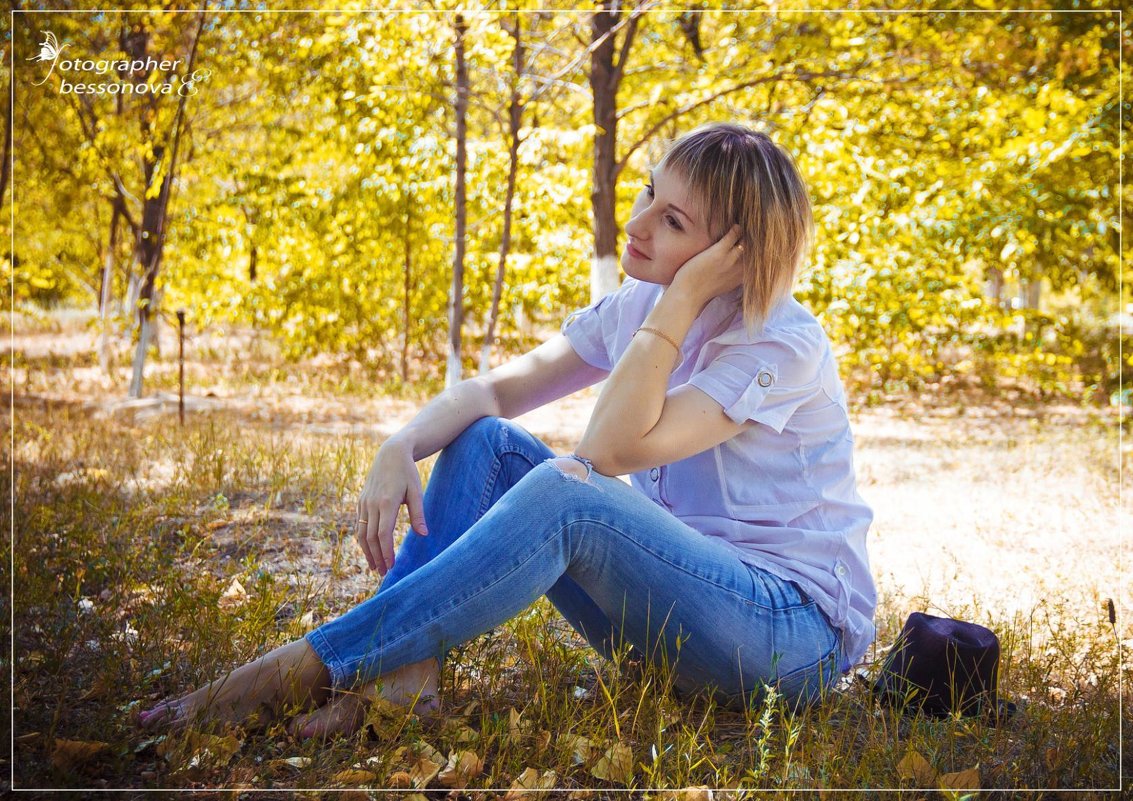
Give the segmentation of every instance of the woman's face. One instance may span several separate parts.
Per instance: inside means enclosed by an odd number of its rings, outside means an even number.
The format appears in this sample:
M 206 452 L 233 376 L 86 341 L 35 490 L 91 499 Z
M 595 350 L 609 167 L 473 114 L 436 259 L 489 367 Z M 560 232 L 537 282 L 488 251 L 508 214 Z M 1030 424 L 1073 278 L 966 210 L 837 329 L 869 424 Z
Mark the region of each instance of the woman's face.
M 621 266 L 628 276 L 651 283 L 668 285 L 683 264 L 713 243 L 707 225 L 706 216 L 690 191 L 686 182 L 678 173 L 661 168 L 651 171 L 650 180 L 642 190 L 632 208 L 630 221 L 625 228 L 627 240 L 622 256 Z

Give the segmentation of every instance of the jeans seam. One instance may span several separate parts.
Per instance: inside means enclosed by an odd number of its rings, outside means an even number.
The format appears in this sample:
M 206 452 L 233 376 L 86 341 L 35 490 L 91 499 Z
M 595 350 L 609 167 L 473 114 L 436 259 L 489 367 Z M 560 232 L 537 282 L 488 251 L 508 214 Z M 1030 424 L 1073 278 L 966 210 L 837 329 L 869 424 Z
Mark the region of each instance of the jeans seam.
M 477 512 L 477 518 L 482 517 L 490 506 L 490 499 L 502 465 L 499 455 L 494 453 L 493 464 L 488 477 L 484 484 L 484 487 Z
M 619 536 L 629 540 L 653 557 L 698 580 L 703 581 L 741 600 L 746 600 L 741 593 L 691 572 L 683 567 L 658 554 L 639 541 L 632 538 L 604 521 L 586 518 L 571 521 L 570 525 L 588 523 L 599 526 Z M 473 592 L 449 605 L 447 609 L 415 625 L 414 630 L 419 630 L 432 624 L 455 609 L 480 595 L 490 587 L 504 580 L 525 565 L 551 543 L 552 538 L 549 539 L 511 569 L 492 582 L 482 585 Z M 385 648 L 393 648 L 414 632 L 408 632 L 385 644 Z M 351 669 L 356 665 L 365 662 L 372 650 L 350 663 Z M 558 537 L 565 531 L 566 526 L 561 526 L 553 536 Z
M 810 671 L 822 666 L 833 659 L 838 653 L 840 649 L 840 638 L 835 631 L 834 643 L 832 647 L 824 654 L 811 663 L 794 669 L 786 674 L 777 677 L 777 681 L 788 681 L 803 672 Z
M 506 455 L 517 455 L 526 460 L 533 469 L 538 464 L 529 458 L 521 447 L 506 442 L 501 446 L 492 448 L 493 460 L 493 466 L 485 483 L 478 509 L 478 517 L 482 517 L 492 505 L 490 500 L 493 493 L 495 484 L 502 469 L 502 457 Z M 502 431 L 507 432 L 507 427 L 501 427 Z M 504 437 L 510 436 L 505 432 Z
M 744 602 L 757 606 L 775 611 L 774 607 L 764 607 L 749 600 L 740 592 L 732 588 L 723 585 L 706 577 L 697 574 L 650 549 L 647 545 L 630 537 L 621 531 L 602 521 L 588 519 L 580 522 L 590 522 L 602 526 L 624 538 L 632 541 L 653 557 L 669 565 L 673 568 L 693 578 L 711 585 L 722 591 L 734 596 Z

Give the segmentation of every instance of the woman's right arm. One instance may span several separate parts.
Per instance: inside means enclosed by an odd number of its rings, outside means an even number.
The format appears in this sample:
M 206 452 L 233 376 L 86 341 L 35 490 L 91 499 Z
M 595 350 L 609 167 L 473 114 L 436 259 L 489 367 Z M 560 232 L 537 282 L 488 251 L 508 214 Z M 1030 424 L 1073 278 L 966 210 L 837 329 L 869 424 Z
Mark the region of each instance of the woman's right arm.
M 437 452 L 454 440 L 472 423 L 485 416 L 512 418 L 597 382 L 606 376 L 607 372 L 591 366 L 578 356 L 564 335 L 560 334 L 533 350 L 482 375 L 461 382 L 447 389 L 432 400 L 403 428 L 383 443 L 374 460 L 359 500 L 356 534 L 369 566 L 384 576 L 394 564 L 393 534 L 399 507 L 407 505 L 411 527 L 420 535 L 428 534 L 423 512 L 422 489 L 415 462 Z

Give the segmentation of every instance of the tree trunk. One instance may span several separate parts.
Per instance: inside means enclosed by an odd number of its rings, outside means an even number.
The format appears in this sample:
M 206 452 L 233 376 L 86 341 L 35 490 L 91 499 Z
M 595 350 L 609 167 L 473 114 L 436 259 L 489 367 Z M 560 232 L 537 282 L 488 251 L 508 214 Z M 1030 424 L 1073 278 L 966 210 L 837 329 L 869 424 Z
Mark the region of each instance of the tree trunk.
M 613 30 L 620 17 L 619 4 L 613 0 L 603 0 L 602 9 L 594 13 L 592 20 L 592 43 L 590 81 L 593 99 L 593 113 L 595 125 L 592 205 L 595 245 L 591 273 L 591 302 L 617 290 L 618 284 L 616 197 L 617 163 L 616 152 L 617 130 L 617 92 L 620 76 L 614 64 L 616 39 Z
M 2 203 L 5 195 L 10 176 L 9 173 L 11 148 L 12 144 L 11 140 L 12 132 L 14 125 L 13 120 L 10 118 L 5 120 L 3 155 L 3 161 L 0 167 L 0 203 Z M 14 98 L 13 89 L 14 85 L 10 80 L 8 88 L 9 91 L 5 93 L 9 99 L 9 109 L 14 109 Z
M 100 367 L 104 374 L 109 374 L 110 304 L 113 280 L 114 261 L 118 244 L 118 229 L 121 212 L 121 200 L 116 197 L 112 202 L 112 213 L 108 243 L 101 274 L 99 298 L 100 328 L 99 355 Z
M 503 226 L 498 263 L 487 329 L 482 348 L 479 370 L 480 374 L 486 374 L 490 368 L 490 358 L 493 345 L 506 269 L 506 262 L 511 243 L 511 225 L 518 166 L 518 154 L 523 107 L 520 94 L 520 83 L 524 70 L 524 52 L 520 20 L 517 13 L 514 23 L 513 80 L 509 109 L 509 161 L 507 183 L 503 214 Z
M 147 155 L 143 163 L 143 174 L 146 190 L 141 223 L 135 253 L 142 272 L 137 308 L 139 333 L 128 397 L 139 398 L 143 389 L 144 365 L 148 345 L 154 325 L 153 315 L 157 302 L 155 291 L 163 250 L 170 193 L 176 168 L 185 107 L 188 95 L 179 97 L 178 105 L 172 128 L 152 148 L 152 157 Z M 147 56 L 149 34 L 143 30 L 122 35 L 122 48 L 132 60 L 145 60 Z M 205 20 L 203 9 L 199 15 L 187 62 L 186 74 L 191 74 L 194 66 L 197 47 Z M 157 170 L 165 156 L 166 145 L 172 139 L 167 165 L 162 173 L 159 191 L 152 198 L 149 191 Z M 147 117 L 143 115 L 142 133 L 144 139 L 151 135 Z M 142 82 L 146 79 L 144 75 L 134 79 Z
M 149 315 L 142 315 L 138 340 L 135 351 L 129 398 L 139 398 L 143 379 L 145 357 L 149 344 L 152 330 L 151 321 Z M 134 392 L 136 386 L 138 391 Z
M 412 197 L 407 191 L 405 198 L 405 223 L 403 231 L 404 268 L 403 301 L 402 307 L 403 317 L 403 336 L 401 358 L 401 377 L 403 382 L 409 382 L 408 357 L 412 331 L 411 314 L 412 264 L 411 232 Z M 402 185 L 407 185 L 407 181 Z
M 455 23 L 456 97 L 455 111 L 456 117 L 456 175 L 455 198 L 455 242 L 453 268 L 453 280 L 450 299 L 450 345 L 446 373 L 446 387 L 453 386 L 461 380 L 462 373 L 461 333 L 463 320 L 463 277 L 466 231 L 466 191 L 465 187 L 467 155 L 466 150 L 466 122 L 469 93 L 469 79 L 464 50 L 464 35 L 468 28 L 462 15 L 458 14 Z
M 985 292 L 993 301 L 996 309 L 1000 309 L 1003 304 L 1004 277 L 1001 269 L 993 267 L 989 269 Z

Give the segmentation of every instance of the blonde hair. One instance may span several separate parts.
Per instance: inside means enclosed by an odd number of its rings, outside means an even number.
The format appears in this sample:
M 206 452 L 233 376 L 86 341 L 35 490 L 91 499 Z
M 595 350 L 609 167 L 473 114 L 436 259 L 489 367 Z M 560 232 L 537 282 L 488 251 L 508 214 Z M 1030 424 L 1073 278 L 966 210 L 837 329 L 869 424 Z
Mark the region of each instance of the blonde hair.
M 685 179 L 707 215 L 709 232 L 714 240 L 724 235 L 734 223 L 740 226 L 746 266 L 743 283 L 743 319 L 750 331 L 761 328 L 775 305 L 790 295 L 795 278 L 802 266 L 815 236 L 810 196 L 791 156 L 764 134 L 736 124 L 716 123 L 702 126 L 673 142 L 657 166 L 675 170 Z

